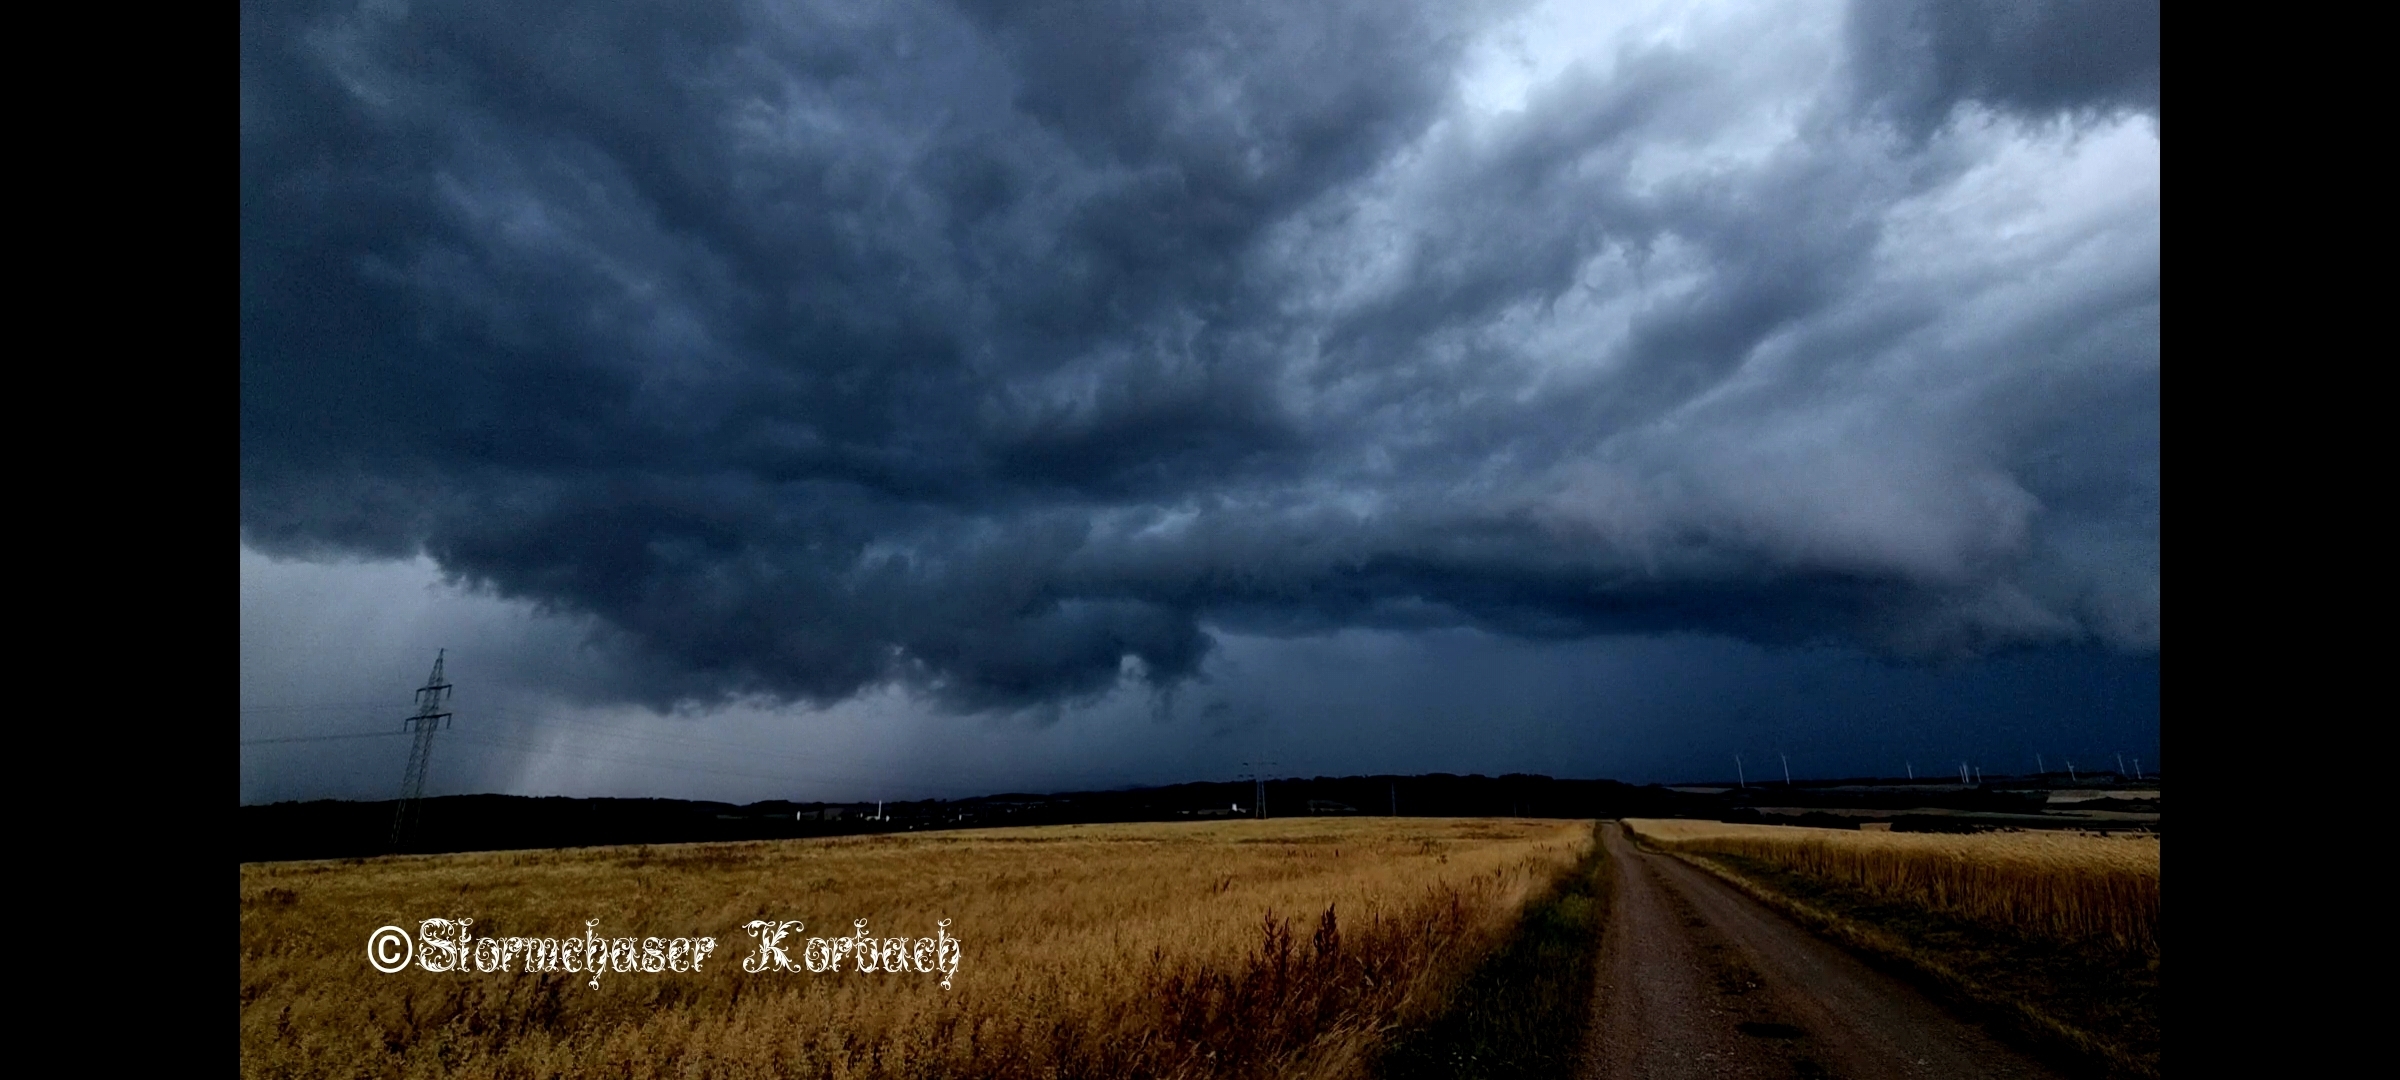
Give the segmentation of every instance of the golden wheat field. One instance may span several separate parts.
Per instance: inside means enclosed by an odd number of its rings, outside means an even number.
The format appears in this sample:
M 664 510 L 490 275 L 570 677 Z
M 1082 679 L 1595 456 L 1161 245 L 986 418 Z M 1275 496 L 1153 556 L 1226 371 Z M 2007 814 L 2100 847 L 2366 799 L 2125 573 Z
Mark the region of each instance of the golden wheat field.
M 1656 847 L 1700 855 L 1717 854 L 1737 856 L 2018 931 L 2063 940 L 2102 938 L 2155 954 L 2158 944 L 2159 842 L 2155 835 L 2096 836 L 2055 832 L 1956 834 L 1872 832 L 1699 821 L 1634 819 L 1624 826 Z
M 1590 823 L 1435 819 L 1292 820 L 1110 825 L 244 865 L 241 874 L 241 1057 L 244 1076 L 474 1077 L 647 1076 L 797 1077 L 1354 1076 L 1369 1066 L 1386 1033 L 1433 1010 L 1510 927 L 1523 903 L 1590 847 Z M 475 937 L 580 938 L 593 918 L 598 936 L 714 937 L 700 971 L 585 974 L 373 969 L 367 937 L 387 923 L 415 933 L 430 918 L 472 918 Z M 876 938 L 949 936 L 960 942 L 948 991 L 937 971 L 744 971 L 759 942 L 743 926 L 757 919 L 805 923 L 783 944 L 797 966 L 807 937 L 851 936 L 858 918 Z

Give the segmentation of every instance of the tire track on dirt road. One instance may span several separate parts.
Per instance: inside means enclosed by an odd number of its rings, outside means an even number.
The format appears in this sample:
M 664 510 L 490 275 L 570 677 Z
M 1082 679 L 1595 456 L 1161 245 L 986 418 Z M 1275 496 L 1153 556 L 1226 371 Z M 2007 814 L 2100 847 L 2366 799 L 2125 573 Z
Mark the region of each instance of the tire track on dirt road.
M 1674 859 L 1638 850 L 1615 823 L 1605 825 L 1601 839 L 1616 867 L 1616 891 L 1602 936 L 1597 989 L 1584 1075 L 1595 1080 L 1738 1077 L 1932 1078 L 2051 1078 L 2056 1074 L 1925 998 L 1921 993 L 1815 937 L 1708 874 Z

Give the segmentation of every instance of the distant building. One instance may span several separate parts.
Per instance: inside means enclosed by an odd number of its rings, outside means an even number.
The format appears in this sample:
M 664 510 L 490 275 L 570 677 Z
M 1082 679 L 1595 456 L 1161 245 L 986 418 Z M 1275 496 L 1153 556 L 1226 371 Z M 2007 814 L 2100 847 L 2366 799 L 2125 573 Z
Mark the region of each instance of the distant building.
M 1307 803 L 1309 813 L 1313 815 L 1322 814 L 1355 814 L 1359 812 L 1355 807 L 1335 801 L 1322 799 L 1309 799 Z

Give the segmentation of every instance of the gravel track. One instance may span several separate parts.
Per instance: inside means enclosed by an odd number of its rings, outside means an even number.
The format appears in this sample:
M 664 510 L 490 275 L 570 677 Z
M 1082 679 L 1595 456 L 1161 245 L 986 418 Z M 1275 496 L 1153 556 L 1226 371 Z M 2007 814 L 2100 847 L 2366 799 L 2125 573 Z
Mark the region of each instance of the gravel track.
M 1917 990 L 1810 934 L 1714 877 L 1675 859 L 1639 850 L 1611 823 L 1601 840 L 1616 864 L 1615 891 L 1602 941 L 1595 1009 L 1584 1073 L 1587 1078 L 1784 1077 L 1902 1078 L 2045 1078 L 2057 1075 L 1936 1005 Z

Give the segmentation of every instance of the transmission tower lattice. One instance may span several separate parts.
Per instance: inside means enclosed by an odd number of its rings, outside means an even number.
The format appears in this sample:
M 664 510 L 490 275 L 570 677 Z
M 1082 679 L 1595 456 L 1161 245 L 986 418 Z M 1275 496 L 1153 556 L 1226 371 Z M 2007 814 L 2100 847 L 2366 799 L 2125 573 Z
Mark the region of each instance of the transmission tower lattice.
M 1265 770 L 1276 765 L 1274 761 L 1244 762 L 1248 769 L 1244 777 L 1254 781 L 1254 799 L 1253 816 L 1262 819 L 1266 818 L 1266 792 L 1267 774 Z
M 416 691 L 418 713 L 403 722 L 416 735 L 403 779 L 400 802 L 392 827 L 390 846 L 396 851 L 400 850 L 416 820 L 429 766 L 435 732 L 450 723 L 452 713 L 443 707 L 452 688 L 443 678 L 445 650 L 440 650 L 425 686 Z

